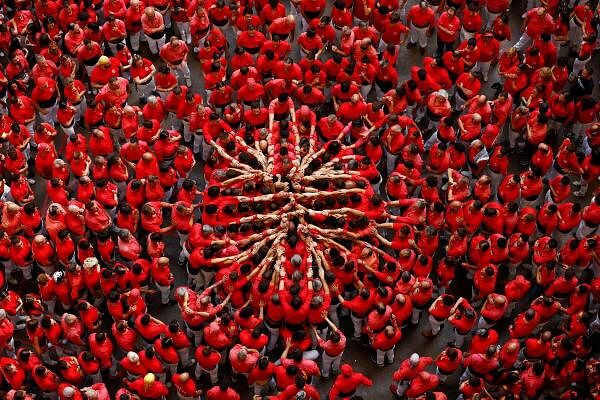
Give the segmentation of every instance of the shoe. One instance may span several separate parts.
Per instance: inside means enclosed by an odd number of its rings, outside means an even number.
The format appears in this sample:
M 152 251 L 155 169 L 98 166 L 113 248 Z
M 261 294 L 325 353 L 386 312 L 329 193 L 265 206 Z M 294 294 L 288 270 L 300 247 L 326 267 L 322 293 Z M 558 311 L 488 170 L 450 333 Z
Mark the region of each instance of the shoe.
M 419 50 L 421 55 L 424 55 L 426 51 L 426 47 L 420 47 L 420 49 Z
M 406 46 L 408 50 L 409 49 L 414 48 L 416 45 L 417 44 L 409 41 Z
M 586 195 L 587 194 L 580 191 L 575 191 L 577 192 L 573 192 L 573 195 L 577 197 L 585 197 Z
M 397 393 L 397 388 L 398 388 L 396 384 L 391 384 L 389 387 L 390 391 L 397 399 L 400 398 Z

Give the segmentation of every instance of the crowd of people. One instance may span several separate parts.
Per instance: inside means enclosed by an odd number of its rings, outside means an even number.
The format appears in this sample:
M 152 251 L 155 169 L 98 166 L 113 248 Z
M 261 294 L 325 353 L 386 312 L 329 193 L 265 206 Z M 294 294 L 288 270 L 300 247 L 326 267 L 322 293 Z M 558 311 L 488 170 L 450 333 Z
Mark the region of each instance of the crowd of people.
M 83 0 L 4 0 L 0 16 L 0 194 L 0 397 L 9 400 L 291 399 L 319 400 L 327 379 L 332 381 L 327 398 L 359 400 L 380 384 L 367 373 L 381 367 L 391 375 L 390 398 L 427 400 L 460 399 L 600 399 L 599 322 L 600 116 L 593 66 L 598 64 L 600 6 L 583 0 L 528 0 L 524 5 L 505 0 L 334 0 L 293 0 L 290 4 L 274 0 Z M 404 336 L 418 330 L 421 346 L 405 360 L 395 360 Z M 346 345 L 368 347 L 373 365 L 360 365 L 344 358 Z M 436 338 L 447 343 L 440 353 L 427 352 Z M 419 61 L 408 68 L 404 56 Z

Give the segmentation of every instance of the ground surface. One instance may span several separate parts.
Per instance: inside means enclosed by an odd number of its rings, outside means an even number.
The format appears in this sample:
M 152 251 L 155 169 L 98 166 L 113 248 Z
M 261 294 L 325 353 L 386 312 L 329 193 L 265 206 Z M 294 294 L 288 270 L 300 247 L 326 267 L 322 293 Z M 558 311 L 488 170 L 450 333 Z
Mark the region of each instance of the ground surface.
M 407 327 L 404 331 L 403 338 L 396 349 L 396 359 L 394 365 L 378 368 L 371 360 L 371 352 L 369 348 L 355 342 L 350 342 L 344 354 L 343 361 L 350 364 L 357 370 L 364 373 L 373 380 L 374 386 L 368 389 L 362 388 L 356 393 L 372 399 L 374 398 L 387 399 L 392 397 L 389 391 L 392 374 L 400 362 L 414 352 L 424 355 L 435 357 L 453 337 L 451 329 L 445 328 L 438 337 L 432 340 L 424 338 L 421 333 L 427 326 L 427 321 L 423 317 L 418 327 Z M 185 270 L 177 265 L 177 261 L 179 250 L 178 241 L 174 235 L 168 235 L 167 240 L 167 254 L 172 262 L 171 269 L 176 278 L 175 286 L 184 285 L 186 281 Z M 401 81 L 409 77 L 410 69 L 413 65 L 422 65 L 422 57 L 417 49 L 408 50 L 404 46 L 400 53 L 398 69 Z M 155 316 L 166 322 L 179 318 L 179 312 L 176 306 L 161 306 L 157 295 L 149 301 L 150 312 Z M 513 4 L 513 9 L 511 13 L 511 25 L 513 32 L 513 41 L 518 40 L 521 21 L 520 17 L 525 5 Z M 200 93 L 204 90 L 203 82 L 199 74 L 200 66 L 194 58 L 190 57 L 189 65 L 192 72 L 193 91 Z M 40 179 L 36 184 L 36 201 L 44 210 L 47 205 L 47 199 L 44 193 L 46 184 Z M 441 386 L 439 390 L 444 391 L 450 399 L 456 398 L 457 376 L 447 380 L 446 386 Z M 333 380 L 325 381 L 318 381 L 314 382 L 325 399 Z M 192 177 L 203 183 L 202 172 L 202 165 L 198 164 L 194 169 Z M 460 287 L 460 279 L 456 279 L 455 284 L 449 292 L 460 295 L 466 289 Z M 489 84 L 496 82 L 497 74 L 493 71 L 485 90 L 485 94 L 492 94 Z M 427 55 L 432 55 L 435 50 L 435 36 L 431 37 Z M 349 317 L 342 317 L 342 324 L 351 330 Z M 506 325 L 501 325 L 497 328 L 501 335 L 506 335 Z M 239 388 L 243 399 L 251 398 L 245 389 Z M 298 61 L 299 55 L 296 45 L 292 57 Z M 137 104 L 135 90 L 129 103 Z M 142 43 L 142 54 L 147 55 L 148 53 L 144 43 Z M 417 2 L 412 0 L 408 2 L 407 9 Z M 169 398 L 176 399 L 176 395 L 172 394 Z M 116 387 L 116 383 L 111 383 L 110 387 Z

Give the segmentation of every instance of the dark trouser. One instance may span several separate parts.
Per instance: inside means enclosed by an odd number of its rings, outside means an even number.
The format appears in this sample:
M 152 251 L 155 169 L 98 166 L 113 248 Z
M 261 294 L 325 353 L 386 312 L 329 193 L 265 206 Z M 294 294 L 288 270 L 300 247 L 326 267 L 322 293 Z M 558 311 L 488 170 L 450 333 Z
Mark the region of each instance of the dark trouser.
M 437 45 L 436 56 L 442 56 L 446 51 L 450 51 L 453 50 L 454 44 L 453 42 L 446 42 L 442 41 L 438 35 L 437 37 Z

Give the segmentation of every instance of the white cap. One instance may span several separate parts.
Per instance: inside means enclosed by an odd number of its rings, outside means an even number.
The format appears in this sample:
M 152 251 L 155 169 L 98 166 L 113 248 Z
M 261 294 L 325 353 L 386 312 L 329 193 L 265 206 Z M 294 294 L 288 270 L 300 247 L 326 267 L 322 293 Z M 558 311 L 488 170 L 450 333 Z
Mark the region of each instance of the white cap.
M 6 318 L 7 314 L 5 310 L 4 309 L 0 309 L 0 320 L 2 320 Z
M 132 363 L 136 363 L 139 362 L 139 358 L 138 354 L 132 351 L 131 351 L 127 353 L 127 357 Z
M 87 258 L 86 258 L 83 264 L 83 267 L 86 269 L 95 267 L 99 263 L 97 258 L 93 257 L 89 257 Z
M 72 386 L 71 388 L 70 386 L 64 388 L 62 394 L 63 396 L 68 398 L 72 397 L 75 393 L 75 391 Z
M 414 353 L 410 356 L 409 361 L 413 366 L 418 364 L 418 363 L 420 359 L 419 355 L 416 353 Z

